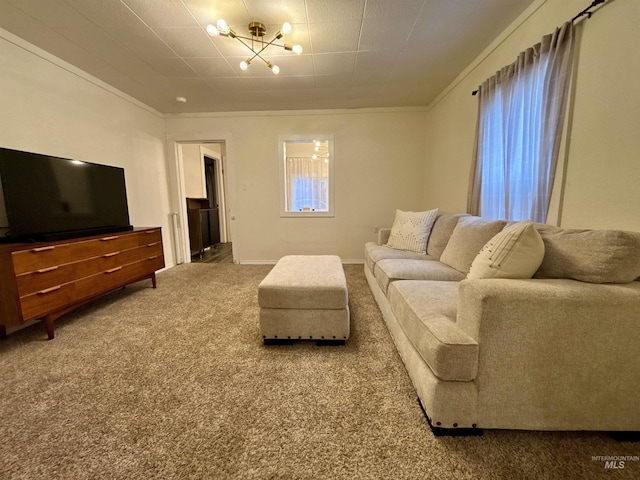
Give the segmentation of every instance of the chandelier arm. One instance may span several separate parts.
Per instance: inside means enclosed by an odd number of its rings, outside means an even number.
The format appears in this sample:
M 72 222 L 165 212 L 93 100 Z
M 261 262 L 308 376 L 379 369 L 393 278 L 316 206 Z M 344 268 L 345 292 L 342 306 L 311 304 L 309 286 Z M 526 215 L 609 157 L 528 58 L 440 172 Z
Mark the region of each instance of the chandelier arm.
M 259 51 L 261 52 L 271 45 L 283 48 L 285 48 L 284 44 L 273 43 L 279 38 L 275 37 L 268 43 L 261 42 L 262 47 Z M 236 38 L 248 48 L 255 52 L 256 50 L 241 40 L 239 39 L 249 40 L 253 42 L 254 38 L 242 36 L 240 35 L 236 35 L 235 39 Z
M 269 47 L 276 38 L 275 37 L 272 41 L 266 44 L 262 43 L 262 45 L 263 45 L 261 49 L 256 51 L 252 48 L 251 50 L 258 56 L 266 62 L 266 60 L 261 57 L 260 54 L 261 53 L 268 47 Z
M 269 46 L 272 45 L 277 46 L 281 46 L 275 43 L 274 42 L 279 39 L 278 38 L 277 36 L 270 41 L 266 44 L 264 46 L 261 51 L 265 49 Z
M 235 38 L 248 40 L 252 41 L 255 39 L 251 37 L 241 36 L 243 35 L 238 35 L 236 34 Z M 244 45 L 244 42 L 243 43 Z
M 261 59 L 265 64 L 270 63 L 260 55 L 269 45 L 281 46 L 272 42 L 278 38 L 276 37 L 270 42 L 266 44 L 261 44 L 264 46 L 259 50 L 257 51 L 241 39 L 253 40 L 250 38 L 236 35 L 235 39 L 236 38 L 247 48 L 255 54 L 251 57 L 251 61 L 257 57 Z
M 261 59 L 265 64 L 269 65 L 269 61 L 268 61 L 261 56 L 260 53 L 261 52 L 255 52 L 254 50 L 255 55 L 252 58 L 252 59 L 257 57 Z
M 241 43 L 246 47 L 252 51 L 255 52 L 255 50 L 249 45 L 242 40 L 242 38 L 244 38 L 250 40 L 252 39 L 245 37 L 236 36 L 236 37 L 240 43 Z

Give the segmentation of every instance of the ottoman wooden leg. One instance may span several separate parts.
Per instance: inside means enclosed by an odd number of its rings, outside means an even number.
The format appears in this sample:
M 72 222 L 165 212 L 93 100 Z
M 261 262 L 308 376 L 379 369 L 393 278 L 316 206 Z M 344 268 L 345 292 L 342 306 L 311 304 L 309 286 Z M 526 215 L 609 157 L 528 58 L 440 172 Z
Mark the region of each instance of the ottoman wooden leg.
M 294 341 L 293 339 L 268 339 L 264 338 L 263 341 L 263 345 L 267 346 L 274 345 L 291 345 L 295 342 Z

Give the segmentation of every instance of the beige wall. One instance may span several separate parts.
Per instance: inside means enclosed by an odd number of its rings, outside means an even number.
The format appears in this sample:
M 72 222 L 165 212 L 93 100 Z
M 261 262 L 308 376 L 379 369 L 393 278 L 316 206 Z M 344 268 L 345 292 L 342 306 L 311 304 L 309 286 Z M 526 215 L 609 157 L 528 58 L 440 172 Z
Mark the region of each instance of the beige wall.
M 363 261 L 363 243 L 376 239 L 373 230 L 375 225 L 386 226 L 392 223 L 396 208 L 411 210 L 419 209 L 425 185 L 422 172 L 425 155 L 424 133 L 425 129 L 425 113 L 423 109 L 367 110 L 344 111 L 280 112 L 182 116 L 169 116 L 166 121 L 167 136 L 174 139 L 191 138 L 197 133 L 200 138 L 217 139 L 217 132 L 225 132 L 228 170 L 228 194 L 234 250 L 237 260 L 241 262 L 263 262 L 274 261 L 287 254 L 337 254 L 345 261 Z M 335 134 L 336 185 L 334 218 L 279 218 L 278 136 L 284 134 Z
M 589 19 L 584 20 L 579 28 L 577 68 L 574 88 L 575 100 L 566 149 L 566 177 L 564 197 L 559 204 L 559 219 L 562 226 L 570 228 L 616 228 L 640 231 L 640 187 L 640 114 L 637 107 L 640 103 L 640 94 L 635 81 L 640 75 L 640 56 L 637 50 L 637 23 L 640 18 L 640 1 L 612 1 L 607 3 Z M 477 101 L 470 92 L 501 67 L 512 62 L 520 51 L 540 41 L 542 37 L 586 7 L 589 3 L 582 0 L 549 0 L 536 2 L 433 103 L 428 113 L 425 206 L 434 205 L 452 211 L 465 211 L 466 199 L 477 112 Z
M 15 149 L 123 167 L 125 171 L 130 219 L 133 226 L 162 226 L 167 266 L 173 264 L 169 212 L 169 202 L 164 145 L 164 122 L 162 116 L 87 74 L 0 29 L 0 57 L 2 62 L 0 83 L 0 146 Z

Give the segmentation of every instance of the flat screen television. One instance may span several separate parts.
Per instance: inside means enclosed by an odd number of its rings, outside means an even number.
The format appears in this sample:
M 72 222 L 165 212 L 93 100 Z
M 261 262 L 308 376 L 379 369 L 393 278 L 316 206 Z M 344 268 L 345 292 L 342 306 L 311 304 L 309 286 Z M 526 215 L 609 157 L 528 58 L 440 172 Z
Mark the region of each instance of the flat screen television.
M 0 147 L 0 177 L 8 225 L 7 238 L 11 241 L 49 241 L 130 230 L 129 217 L 124 172 L 121 168 L 8 149 Z

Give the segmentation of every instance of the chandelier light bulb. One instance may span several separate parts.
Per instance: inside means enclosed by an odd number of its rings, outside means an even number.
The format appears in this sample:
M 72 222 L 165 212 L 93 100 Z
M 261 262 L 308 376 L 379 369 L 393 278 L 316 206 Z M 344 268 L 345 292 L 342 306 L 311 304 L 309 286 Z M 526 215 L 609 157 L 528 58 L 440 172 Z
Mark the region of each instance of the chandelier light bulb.
M 223 19 L 219 19 L 217 22 L 217 29 L 219 32 L 220 33 L 229 33 L 229 28 L 225 20 Z
M 246 71 L 248 69 L 249 63 L 246 61 L 242 61 L 241 60 L 240 65 L 241 70 Z
M 292 27 L 290 23 L 286 22 L 282 25 L 281 32 L 286 35 L 290 33 L 292 31 Z
M 317 154 L 313 154 L 312 156 L 312 160 L 313 158 L 314 160 L 318 158 L 318 155 Z
M 271 68 L 272 72 L 277 75 L 278 73 L 279 75 L 280 70 L 279 66 L 275 65 L 274 64 Z
M 216 36 L 220 33 L 219 32 L 215 25 L 209 24 L 206 28 L 207 33 L 211 36 Z
M 292 50 L 295 54 L 299 55 L 303 52 L 303 48 L 301 45 L 297 44 L 293 46 Z

